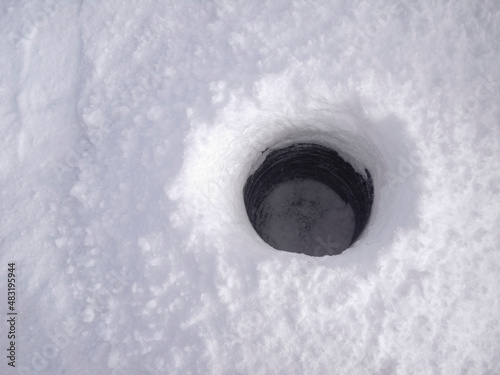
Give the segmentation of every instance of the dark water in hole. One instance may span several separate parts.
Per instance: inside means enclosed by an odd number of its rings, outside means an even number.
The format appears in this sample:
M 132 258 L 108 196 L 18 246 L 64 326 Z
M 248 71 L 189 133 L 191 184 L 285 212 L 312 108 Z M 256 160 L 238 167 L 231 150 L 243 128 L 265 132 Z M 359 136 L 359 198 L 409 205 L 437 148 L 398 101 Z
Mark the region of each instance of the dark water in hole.
M 355 228 L 355 221 L 354 212 L 350 205 L 344 202 L 337 193 L 321 182 L 305 179 L 296 179 L 290 181 L 282 182 L 269 193 L 262 203 L 262 210 L 263 214 L 261 225 L 261 236 L 269 244 L 277 249 L 317 256 L 339 254 L 350 245 Z
M 337 151 L 321 145 L 310 143 L 297 143 L 283 148 L 271 150 L 257 170 L 249 176 L 243 190 L 243 197 L 247 213 L 252 226 L 262 239 L 272 247 L 281 250 L 314 256 L 337 255 L 349 247 L 359 238 L 369 219 L 374 196 L 373 183 L 369 171 L 365 168 L 365 175 L 355 170 L 353 166 L 342 158 Z

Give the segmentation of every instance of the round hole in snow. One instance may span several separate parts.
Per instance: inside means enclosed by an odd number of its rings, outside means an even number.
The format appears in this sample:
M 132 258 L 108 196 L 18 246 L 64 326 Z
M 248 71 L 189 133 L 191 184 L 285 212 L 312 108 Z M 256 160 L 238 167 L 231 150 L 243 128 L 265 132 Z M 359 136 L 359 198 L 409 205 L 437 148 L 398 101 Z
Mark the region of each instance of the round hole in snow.
M 275 249 L 315 256 L 336 255 L 341 253 L 355 242 L 361 234 L 368 221 L 373 201 L 373 185 L 370 173 L 366 168 L 364 175 L 358 172 L 333 149 L 314 143 L 297 143 L 281 148 L 270 150 L 263 162 L 247 180 L 243 191 L 245 207 L 252 226 L 263 240 Z

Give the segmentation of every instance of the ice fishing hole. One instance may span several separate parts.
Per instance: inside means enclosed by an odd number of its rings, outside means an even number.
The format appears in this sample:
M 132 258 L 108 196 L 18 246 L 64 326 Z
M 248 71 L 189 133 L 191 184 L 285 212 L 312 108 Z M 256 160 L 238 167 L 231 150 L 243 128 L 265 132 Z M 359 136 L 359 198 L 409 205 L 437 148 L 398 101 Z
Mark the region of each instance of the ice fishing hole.
M 373 201 L 373 183 L 369 171 L 365 168 L 364 173 L 360 173 L 333 149 L 314 143 L 298 143 L 269 151 L 264 161 L 247 180 L 243 190 L 244 201 L 247 214 L 254 229 L 264 241 L 275 249 L 315 256 L 338 255 L 348 248 L 359 238 L 368 221 Z

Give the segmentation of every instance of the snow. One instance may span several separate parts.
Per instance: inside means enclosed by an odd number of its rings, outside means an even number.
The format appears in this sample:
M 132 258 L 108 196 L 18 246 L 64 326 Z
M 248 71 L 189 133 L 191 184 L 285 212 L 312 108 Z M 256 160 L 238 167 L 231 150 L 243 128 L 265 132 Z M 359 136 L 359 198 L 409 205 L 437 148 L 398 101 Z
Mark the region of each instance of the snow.
M 7 291 L 7 263 L 16 262 L 17 310 L 16 369 L 2 363 L 2 374 L 351 374 L 500 373 L 497 357 L 500 350 L 500 108 L 500 7 L 496 1 L 473 2 L 335 1 L 116 1 L 25 0 L 0 3 L 0 135 L 1 223 L 0 227 L 1 291 Z M 354 246 L 339 256 L 316 258 L 271 249 L 253 230 L 245 212 L 241 190 L 264 148 L 297 140 L 323 140 L 371 170 L 376 196 L 369 225 Z M 2 333 L 2 347 L 8 348 L 7 336 Z

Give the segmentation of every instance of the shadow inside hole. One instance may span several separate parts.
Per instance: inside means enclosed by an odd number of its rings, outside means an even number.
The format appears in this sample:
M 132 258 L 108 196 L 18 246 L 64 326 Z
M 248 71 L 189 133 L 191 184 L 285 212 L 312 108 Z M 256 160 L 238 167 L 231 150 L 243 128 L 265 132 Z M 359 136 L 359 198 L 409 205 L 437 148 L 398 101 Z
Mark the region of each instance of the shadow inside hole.
M 356 241 L 362 232 L 368 221 L 373 201 L 373 185 L 370 173 L 365 169 L 365 176 L 359 173 L 335 151 L 324 146 L 312 143 L 299 143 L 271 151 L 262 164 L 248 179 L 243 190 L 246 210 L 253 227 L 265 242 L 277 249 L 314 256 L 336 255 L 341 253 Z

